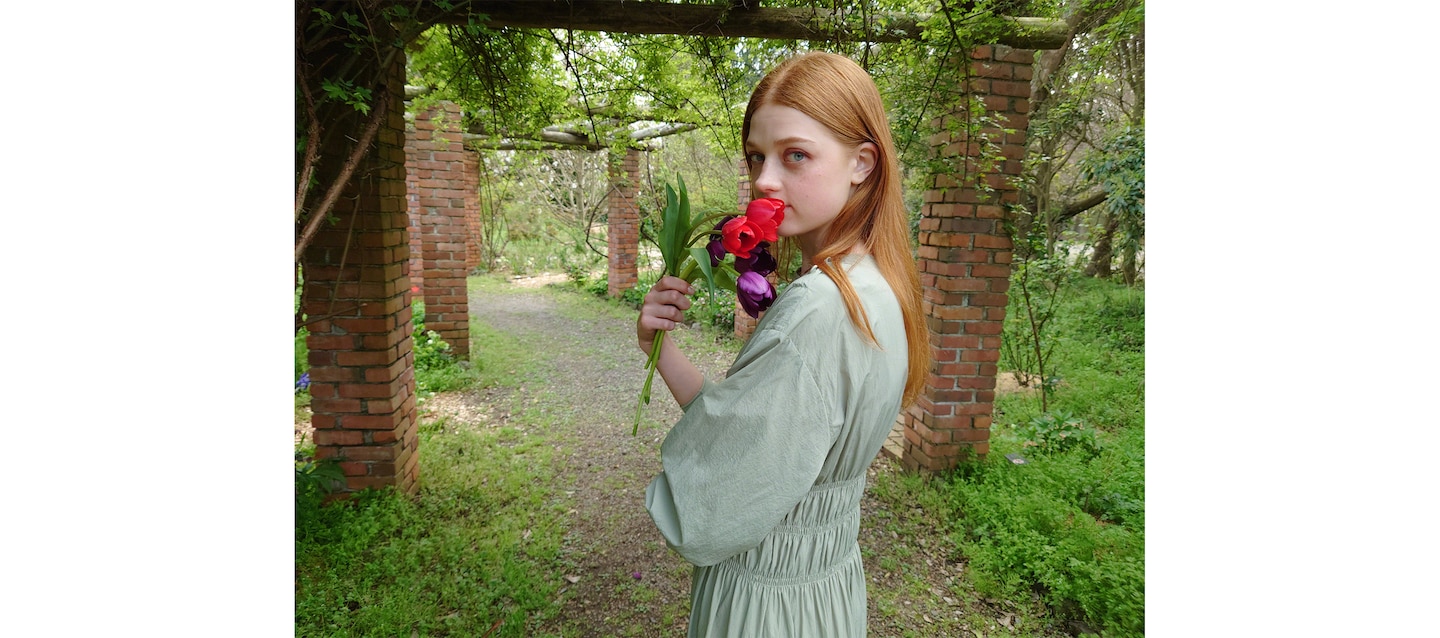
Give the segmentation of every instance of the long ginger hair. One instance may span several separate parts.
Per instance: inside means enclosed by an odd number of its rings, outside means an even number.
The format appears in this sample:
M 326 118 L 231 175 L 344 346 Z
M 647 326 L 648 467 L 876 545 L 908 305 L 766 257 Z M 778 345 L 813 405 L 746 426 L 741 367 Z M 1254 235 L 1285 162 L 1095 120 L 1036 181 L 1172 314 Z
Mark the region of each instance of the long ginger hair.
M 858 242 L 872 255 L 898 301 L 903 316 L 908 345 L 908 375 L 902 399 L 902 408 L 914 402 L 924 387 L 931 361 L 929 332 L 921 305 L 922 291 L 911 245 L 908 221 L 903 205 L 900 175 L 887 115 L 872 77 L 847 57 L 825 52 L 811 52 L 789 58 L 770 71 L 754 89 L 743 119 L 742 140 L 748 140 L 753 113 L 764 104 L 793 108 L 817 121 L 851 149 L 870 141 L 877 149 L 876 166 L 856 189 L 828 228 L 821 247 L 812 258 L 813 264 L 836 283 L 856 331 L 872 343 L 877 343 L 862 305 L 837 258 L 833 264 L 827 260 L 845 255 Z

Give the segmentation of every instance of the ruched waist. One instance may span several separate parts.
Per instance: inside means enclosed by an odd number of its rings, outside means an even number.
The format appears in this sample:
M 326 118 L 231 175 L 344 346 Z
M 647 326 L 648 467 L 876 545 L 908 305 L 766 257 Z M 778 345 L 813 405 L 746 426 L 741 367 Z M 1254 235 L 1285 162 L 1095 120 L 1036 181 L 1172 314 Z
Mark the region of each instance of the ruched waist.
M 859 504 L 866 482 L 862 476 L 856 479 L 815 486 L 767 536 L 758 546 L 723 561 L 721 566 L 759 584 L 788 585 L 807 583 L 832 577 L 836 572 L 858 561 Z

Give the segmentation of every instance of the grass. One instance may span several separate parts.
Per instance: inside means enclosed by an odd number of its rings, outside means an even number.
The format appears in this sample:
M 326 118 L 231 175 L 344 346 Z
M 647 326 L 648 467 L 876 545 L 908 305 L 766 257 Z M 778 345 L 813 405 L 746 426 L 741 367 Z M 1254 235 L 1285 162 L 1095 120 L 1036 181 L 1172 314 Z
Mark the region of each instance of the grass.
M 550 469 L 555 443 L 545 435 L 548 416 L 538 410 L 521 408 L 518 399 L 508 427 L 477 429 L 438 419 L 419 422 L 421 488 L 413 499 L 390 490 L 362 492 L 353 499 L 321 507 L 313 502 L 296 504 L 295 635 L 299 636 L 534 636 L 539 625 L 556 613 L 563 566 L 560 551 L 568 504 L 551 486 L 557 482 Z M 511 387 L 538 374 L 539 353 L 529 344 L 516 342 L 472 320 L 472 343 L 479 354 L 472 383 L 485 387 Z
M 1013 606 L 1018 629 L 1044 627 L 1119 637 L 1144 635 L 1144 422 L 1143 291 L 1084 278 L 1063 304 L 1054 324 L 1057 343 L 1053 363 L 1061 378 L 1048 413 L 1042 412 L 1037 396 L 1025 392 L 998 396 L 989 456 L 935 477 L 896 474 L 879 476 L 871 492 L 893 508 L 919 506 L 940 520 L 949 554 L 967 562 L 964 576 L 977 595 Z M 1038 615 L 1026 611 L 1032 598 L 1047 605 Z M 1095 446 L 1069 444 L 1078 434 L 1093 438 Z M 1020 453 L 1029 463 L 1016 466 L 1004 456 Z M 896 596 L 918 596 L 921 592 L 900 593 Z M 915 533 L 901 528 L 900 537 Z M 1069 421 L 1071 429 L 1055 427 Z
M 296 564 L 296 635 L 303 636 L 404 635 L 482 635 L 498 622 L 494 636 L 525 636 L 555 611 L 554 600 L 560 577 L 557 559 L 563 531 L 562 507 L 547 488 L 550 448 L 538 437 L 522 437 L 511 427 L 488 433 L 450 429 L 444 420 L 422 423 L 420 435 L 422 488 L 416 499 L 407 498 L 392 491 L 366 491 L 352 501 L 297 513 Z

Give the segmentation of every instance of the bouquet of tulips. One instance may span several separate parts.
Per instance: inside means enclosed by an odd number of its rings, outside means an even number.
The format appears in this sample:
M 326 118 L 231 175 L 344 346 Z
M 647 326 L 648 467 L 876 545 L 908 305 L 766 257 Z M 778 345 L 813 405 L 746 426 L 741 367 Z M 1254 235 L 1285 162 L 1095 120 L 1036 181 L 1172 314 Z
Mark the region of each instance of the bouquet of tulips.
M 772 304 L 777 292 L 766 277 L 777 268 L 776 260 L 768 251 L 770 242 L 778 241 L 777 227 L 783 221 L 784 201 L 772 198 L 762 198 L 751 201 L 744 215 L 713 214 L 708 216 L 697 212 L 692 219 L 685 182 L 679 178 L 678 189 L 665 185 L 667 205 L 663 212 L 657 244 L 664 262 L 664 275 L 675 276 L 691 284 L 703 275 L 712 296 L 717 287 L 735 292 L 743 310 L 753 319 Z M 641 391 L 632 436 L 636 434 L 644 406 L 649 403 L 652 383 L 666 331 L 657 331 L 647 363 L 647 376 Z M 705 247 L 694 246 L 703 237 L 709 237 Z M 706 226 L 713 220 L 719 220 L 711 227 Z

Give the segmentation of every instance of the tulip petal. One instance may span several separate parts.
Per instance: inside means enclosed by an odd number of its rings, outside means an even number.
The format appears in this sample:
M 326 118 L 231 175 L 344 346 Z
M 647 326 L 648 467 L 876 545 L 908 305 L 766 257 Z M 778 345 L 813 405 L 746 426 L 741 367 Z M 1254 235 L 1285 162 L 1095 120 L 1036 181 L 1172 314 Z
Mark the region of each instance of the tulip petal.
M 736 281 L 736 293 L 743 309 L 751 318 L 756 318 L 774 302 L 776 295 L 773 285 L 763 276 L 755 272 L 751 271 L 740 274 Z
M 722 230 L 722 245 L 727 251 L 740 257 L 749 257 L 751 252 L 758 244 L 760 240 L 759 234 L 753 224 L 745 217 L 738 217 L 726 223 Z

